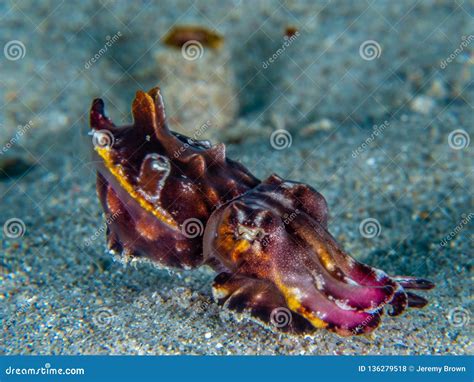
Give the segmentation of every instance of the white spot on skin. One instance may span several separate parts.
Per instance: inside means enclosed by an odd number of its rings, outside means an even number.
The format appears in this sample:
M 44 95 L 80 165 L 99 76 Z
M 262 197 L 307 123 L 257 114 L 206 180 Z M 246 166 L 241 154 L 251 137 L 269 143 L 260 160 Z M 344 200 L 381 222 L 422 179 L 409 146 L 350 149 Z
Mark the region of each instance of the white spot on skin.
M 151 167 L 152 165 L 152 169 L 158 171 L 164 171 L 169 170 L 169 166 L 164 165 L 164 163 L 162 162 L 157 161 L 153 161 Z
M 386 278 L 387 278 L 387 274 L 384 272 L 378 269 L 375 269 L 374 271 L 376 278 L 377 281 L 380 281 Z
M 257 294 L 253 296 L 253 300 L 256 302 L 257 302 L 263 298 L 264 296 L 265 295 L 261 292 L 257 293 Z
M 191 184 L 192 183 L 186 182 L 182 182 L 179 184 L 181 188 L 184 193 L 191 193 L 193 192 L 193 188 Z
M 344 281 L 351 285 L 358 286 L 359 284 L 352 279 L 348 277 L 344 277 Z
M 348 299 L 344 300 L 340 300 L 336 299 L 334 301 L 337 306 L 343 310 L 356 310 L 355 308 L 350 306 L 349 304 L 349 300 Z
M 256 216 L 254 220 L 255 225 L 257 226 L 261 226 L 262 220 L 264 219 L 265 213 L 266 212 L 262 211 L 260 212 L 256 215 Z
M 306 296 L 300 289 L 296 288 L 289 288 L 290 292 L 295 299 L 300 302 L 304 300 Z
M 333 263 L 332 262 L 328 262 L 330 263 L 326 263 L 328 264 L 326 265 L 328 270 L 331 272 L 334 271 L 335 268 Z
M 211 149 L 212 145 L 210 141 L 208 140 L 202 140 L 197 142 L 204 147 L 209 149 L 210 147 Z
M 281 187 L 285 189 L 290 189 L 295 186 L 295 183 L 289 182 L 290 181 L 285 181 L 280 184 Z
M 322 275 L 315 272 L 313 272 L 313 276 L 316 283 L 316 288 L 321 291 L 322 290 L 324 289 L 325 281 Z
M 322 320 L 323 320 L 327 317 L 327 313 L 321 313 L 320 311 L 316 311 L 316 316 Z
M 347 262 L 349 266 L 349 268 L 351 268 L 352 269 L 355 265 L 355 263 L 354 259 L 348 256 L 347 258 Z
M 239 209 L 238 210 L 237 214 L 237 218 L 239 222 L 240 223 L 241 223 L 245 221 L 245 215 L 243 211 Z

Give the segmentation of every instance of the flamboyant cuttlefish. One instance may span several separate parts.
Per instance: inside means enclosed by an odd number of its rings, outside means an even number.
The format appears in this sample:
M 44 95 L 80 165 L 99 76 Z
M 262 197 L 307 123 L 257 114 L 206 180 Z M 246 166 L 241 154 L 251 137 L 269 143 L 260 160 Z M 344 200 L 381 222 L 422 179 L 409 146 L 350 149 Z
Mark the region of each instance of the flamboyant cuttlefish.
M 163 102 L 159 89 L 155 88 L 147 92 L 138 91 L 132 106 L 133 125 L 117 127 L 104 115 L 104 102 L 100 99 L 93 100 L 90 121 L 94 139 L 94 154 L 98 164 L 97 191 L 107 219 L 107 246 L 110 251 L 124 261 L 146 259 L 165 267 L 188 268 L 208 265 L 218 272 L 211 289 L 218 304 L 239 313 L 247 313 L 262 323 L 290 333 L 307 333 L 321 327 L 344 336 L 371 332 L 379 325 L 385 305 L 390 305 L 389 315 L 398 315 L 408 307 L 420 308 L 426 305 L 427 300 L 406 290 L 433 288 L 433 284 L 427 280 L 411 277 L 389 276 L 382 271 L 357 262 L 343 251 L 327 230 L 328 210 L 324 197 L 308 185 L 285 180 L 274 174 L 262 182 L 240 164 L 227 158 L 224 144 L 211 145 L 208 141 L 195 140 L 173 132 L 167 128 Z

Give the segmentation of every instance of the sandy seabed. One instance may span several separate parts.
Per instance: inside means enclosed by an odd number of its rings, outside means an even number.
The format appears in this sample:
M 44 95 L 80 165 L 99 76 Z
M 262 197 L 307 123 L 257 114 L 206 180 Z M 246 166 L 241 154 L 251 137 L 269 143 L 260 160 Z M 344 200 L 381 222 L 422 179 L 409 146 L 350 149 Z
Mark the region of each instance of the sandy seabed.
M 44 0 L 32 12 L 28 1 L 2 3 L 1 41 L 21 40 L 25 48 L 24 58 L 2 61 L 2 76 L 0 80 L 2 145 L 9 145 L 0 158 L 0 187 L 2 224 L 11 217 L 23 221 L 25 229 L 21 238 L 9 238 L 3 233 L 0 264 L 2 327 L 0 353 L 8 354 L 472 354 L 472 212 L 472 147 L 467 140 L 472 136 L 472 45 L 465 48 L 444 70 L 439 66 L 473 30 L 472 2 L 421 2 L 413 7 L 407 2 L 375 2 L 371 5 L 363 2 L 269 2 L 254 9 L 244 2 L 165 2 L 160 5 L 86 1 L 73 7 L 67 2 L 55 6 Z M 102 211 L 95 193 L 95 171 L 91 162 L 87 115 L 92 98 L 103 96 L 112 118 L 118 123 L 130 120 L 129 105 L 136 89 L 147 89 L 165 80 L 157 74 L 156 54 L 164 54 L 158 38 L 174 23 L 214 24 L 226 37 L 226 47 L 235 76 L 234 89 L 240 108 L 221 140 L 229 141 L 228 156 L 243 163 L 261 179 L 275 172 L 282 177 L 311 184 L 326 197 L 330 211 L 330 231 L 351 255 L 390 274 L 414 275 L 432 280 L 437 288 L 424 294 L 431 302 L 423 310 L 411 310 L 396 318 L 384 317 L 381 327 L 369 337 L 342 338 L 321 330 L 312 337 L 300 338 L 274 333 L 248 320 L 237 320 L 217 307 L 211 296 L 212 272 L 208 269 L 173 272 L 142 264 L 125 267 L 106 255 Z M 260 65 L 277 50 L 284 25 L 301 25 L 301 36 L 266 70 Z M 278 151 L 269 143 L 271 131 L 288 127 L 293 141 L 290 146 Z M 379 59 L 362 60 L 358 50 L 364 40 L 378 40 L 382 48 Z M 117 30 L 124 35 L 90 69 L 84 66 Z M 376 218 L 382 230 L 372 239 L 361 237 L 359 225 L 364 218 Z M 463 132 L 464 144 L 453 146 L 452 135 L 454 131 Z M 172 80 L 162 94 L 176 94 Z M 409 31 L 404 25 L 413 18 L 418 20 Z

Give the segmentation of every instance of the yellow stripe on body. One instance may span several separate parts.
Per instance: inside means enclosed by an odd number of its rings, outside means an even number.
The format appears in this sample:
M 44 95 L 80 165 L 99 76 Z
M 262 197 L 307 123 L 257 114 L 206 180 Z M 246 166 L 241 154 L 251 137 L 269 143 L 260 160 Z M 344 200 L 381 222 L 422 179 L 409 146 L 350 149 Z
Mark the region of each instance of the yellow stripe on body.
M 108 148 L 99 147 L 95 147 L 95 150 L 103 160 L 106 168 L 116 179 L 124 190 L 144 209 L 152 214 L 161 221 L 174 228 L 179 229 L 177 222 L 165 211 L 161 208 L 155 206 L 146 200 L 137 193 L 131 183 L 127 181 L 123 169 L 119 166 L 114 165 Z
M 280 278 L 276 276 L 275 284 L 276 284 L 279 290 L 283 295 L 285 299 L 289 309 L 301 315 L 306 319 L 316 328 L 322 329 L 327 327 L 328 323 L 319 318 L 313 313 L 306 308 L 302 306 L 301 302 L 296 296 L 297 293 L 290 288 L 284 285 Z

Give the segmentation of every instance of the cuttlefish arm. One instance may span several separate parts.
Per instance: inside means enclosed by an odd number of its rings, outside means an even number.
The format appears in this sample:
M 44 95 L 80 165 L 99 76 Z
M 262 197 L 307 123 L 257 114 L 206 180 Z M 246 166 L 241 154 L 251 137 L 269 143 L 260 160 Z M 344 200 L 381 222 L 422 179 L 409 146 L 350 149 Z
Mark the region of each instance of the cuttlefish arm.
M 324 328 L 345 336 L 371 332 L 379 325 L 385 307 L 389 306 L 389 315 L 398 315 L 408 307 L 421 308 L 428 302 L 423 298 L 407 290 L 414 289 L 431 289 L 434 285 L 427 280 L 409 277 L 392 277 L 380 270 L 358 262 L 344 252 L 327 230 L 327 206 L 323 197 L 308 185 L 285 181 L 274 175 L 255 188 L 217 209 L 211 216 L 207 225 L 204 238 L 204 257 L 210 261 L 217 259 L 228 270 L 218 275 L 213 284 L 213 293 L 218 303 L 238 312 L 247 313 L 265 323 L 281 330 L 296 333 L 307 333 L 319 328 Z

